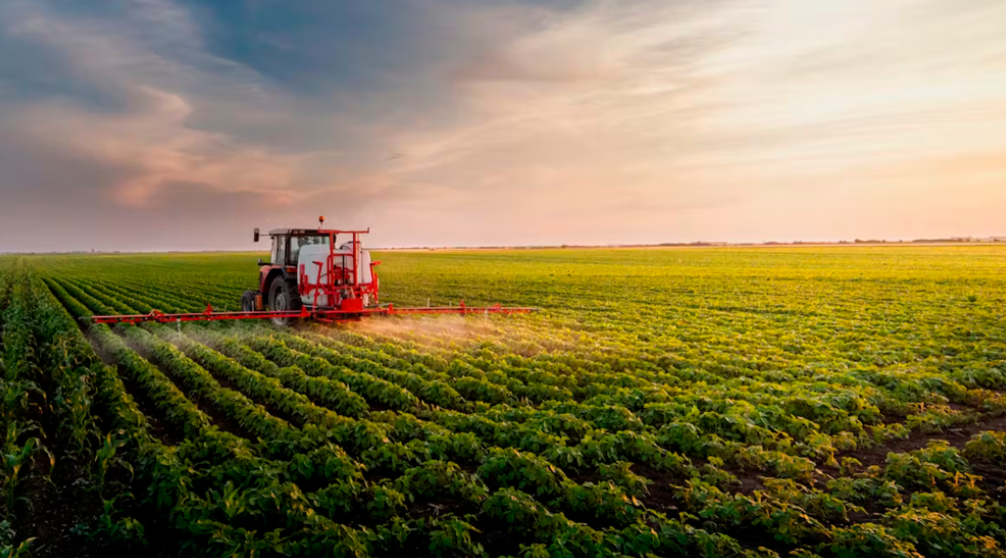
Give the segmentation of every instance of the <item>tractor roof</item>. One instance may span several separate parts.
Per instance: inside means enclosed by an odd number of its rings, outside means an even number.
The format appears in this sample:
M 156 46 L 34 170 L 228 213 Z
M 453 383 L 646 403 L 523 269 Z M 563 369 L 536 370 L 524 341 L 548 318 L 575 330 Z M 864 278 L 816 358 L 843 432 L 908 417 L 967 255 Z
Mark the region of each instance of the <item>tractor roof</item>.
M 275 229 L 268 232 L 269 236 L 290 235 L 314 235 L 321 234 L 318 229 Z
M 296 235 L 304 235 L 313 236 L 317 235 L 322 236 L 326 236 L 330 234 L 342 235 L 351 234 L 368 234 L 370 229 L 364 230 L 340 230 L 318 229 L 274 229 L 268 232 L 269 236 Z

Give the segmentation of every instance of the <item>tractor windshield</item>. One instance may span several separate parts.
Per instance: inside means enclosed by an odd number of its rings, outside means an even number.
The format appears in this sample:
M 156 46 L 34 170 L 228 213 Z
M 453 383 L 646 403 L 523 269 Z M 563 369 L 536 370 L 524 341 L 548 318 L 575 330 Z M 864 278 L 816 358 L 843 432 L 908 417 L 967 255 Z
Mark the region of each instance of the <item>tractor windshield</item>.
M 329 236 L 314 235 L 316 236 L 294 236 L 290 238 L 289 261 L 295 264 L 298 260 L 300 250 L 303 246 L 314 245 L 329 245 Z
M 275 265 L 284 265 L 286 261 L 286 238 L 282 236 L 273 236 L 272 239 L 273 244 L 272 249 L 271 262 Z

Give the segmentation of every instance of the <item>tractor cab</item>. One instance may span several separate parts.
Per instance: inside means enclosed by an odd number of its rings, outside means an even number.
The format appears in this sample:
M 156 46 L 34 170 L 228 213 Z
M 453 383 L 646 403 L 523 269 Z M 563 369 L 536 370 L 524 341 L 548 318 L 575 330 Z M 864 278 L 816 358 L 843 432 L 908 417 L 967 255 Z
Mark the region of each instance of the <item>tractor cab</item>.
M 321 245 L 328 246 L 331 238 L 328 233 L 323 233 L 318 230 L 296 229 L 278 229 L 268 232 L 272 242 L 270 263 L 275 266 L 292 267 L 297 267 L 301 249 L 305 246 L 314 245 Z

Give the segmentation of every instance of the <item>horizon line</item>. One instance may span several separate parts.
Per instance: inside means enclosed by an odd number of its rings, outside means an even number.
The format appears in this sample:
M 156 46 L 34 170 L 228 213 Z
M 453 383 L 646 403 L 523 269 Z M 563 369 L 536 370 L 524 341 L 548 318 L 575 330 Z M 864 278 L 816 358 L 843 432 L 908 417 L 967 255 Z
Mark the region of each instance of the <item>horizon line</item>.
M 423 246 L 377 247 L 367 249 L 375 252 L 390 251 L 456 251 L 495 250 L 552 250 L 575 249 L 611 249 L 696 248 L 763 247 L 852 246 L 917 245 L 989 245 L 1006 244 L 1006 236 L 974 237 L 963 236 L 932 239 L 900 239 L 896 240 L 876 239 L 862 239 L 829 241 L 779 241 L 745 242 L 711 241 L 650 243 L 600 244 L 499 245 L 491 246 Z M 240 253 L 244 252 L 265 253 L 269 250 L 217 249 L 187 250 L 176 249 L 165 250 L 119 250 L 31 251 L 22 252 L 16 251 L 0 252 L 0 256 L 21 255 L 150 254 L 195 253 Z

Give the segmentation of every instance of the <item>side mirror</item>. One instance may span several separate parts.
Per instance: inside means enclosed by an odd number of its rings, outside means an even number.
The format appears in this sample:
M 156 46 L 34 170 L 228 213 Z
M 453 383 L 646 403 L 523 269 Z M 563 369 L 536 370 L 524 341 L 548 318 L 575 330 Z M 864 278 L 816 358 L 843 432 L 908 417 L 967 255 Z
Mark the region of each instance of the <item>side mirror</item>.
M 259 242 L 260 237 L 260 233 L 259 228 L 255 228 L 254 231 L 254 242 Z
M 258 264 L 259 266 L 263 266 L 264 264 L 263 260 L 260 257 L 258 260 Z

